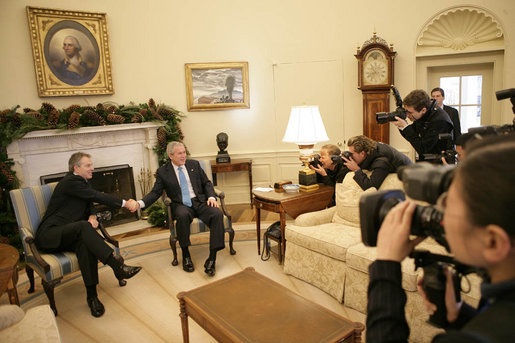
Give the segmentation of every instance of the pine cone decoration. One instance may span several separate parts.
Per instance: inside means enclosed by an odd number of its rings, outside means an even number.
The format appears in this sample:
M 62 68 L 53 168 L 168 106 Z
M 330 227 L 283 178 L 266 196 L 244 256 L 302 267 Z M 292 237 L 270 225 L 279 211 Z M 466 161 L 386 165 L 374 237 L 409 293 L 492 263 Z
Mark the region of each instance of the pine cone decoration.
M 16 129 L 20 128 L 22 124 L 22 122 L 20 114 L 16 113 L 15 113 L 12 118 L 12 120 L 13 124 Z
M 7 122 L 8 118 L 8 114 L 10 113 L 10 110 L 7 109 L 0 112 L 0 123 L 4 123 Z
M 102 126 L 106 125 L 106 122 L 104 118 L 91 110 L 86 110 L 84 113 L 88 119 L 96 123 L 100 126 Z
M 68 129 L 75 129 L 78 125 L 80 120 L 81 114 L 77 112 L 73 112 L 70 116 L 68 123 Z
M 181 142 L 182 142 L 184 138 L 184 135 L 181 129 L 179 128 L 178 127 L 179 139 Z
M 114 113 L 118 110 L 117 106 L 112 105 L 108 107 L 107 110 L 110 113 Z
M 158 113 L 163 117 L 165 118 L 168 117 L 172 117 L 174 116 L 174 112 L 168 109 L 163 107 L 159 107 L 158 109 Z
M 150 108 L 154 108 L 154 109 L 156 108 L 156 104 L 153 98 L 150 98 L 148 104 Z
M 50 127 L 54 127 L 57 126 L 59 118 L 59 114 L 57 110 L 55 108 L 49 113 L 48 120 L 48 124 Z
M 162 121 L 164 120 L 162 116 L 158 113 L 157 112 L 157 111 L 151 108 L 150 111 L 155 119 Z
M 142 108 L 142 109 L 139 110 L 139 112 L 142 116 L 146 116 L 148 112 L 147 109 Z
M 55 107 L 52 104 L 48 103 L 42 103 L 42 106 L 44 110 L 47 114 L 51 114 L 53 111 L 57 111 Z
M 123 116 L 114 114 L 108 114 L 107 117 L 107 121 L 114 123 L 122 124 L 125 120 L 125 118 Z
M 98 103 L 96 106 L 96 110 L 99 111 L 106 111 L 106 109 L 102 103 Z
M 24 108 L 23 111 L 25 113 L 34 112 L 36 111 L 30 108 Z
M 65 109 L 66 112 L 70 112 L 68 113 L 74 112 L 81 108 L 81 106 L 79 105 L 76 104 L 72 105 Z
M 31 112 L 26 112 L 26 115 L 33 117 L 38 120 L 41 121 L 45 120 L 44 119 L 43 115 L 40 115 L 42 114 L 36 111 L 29 111 Z
M 143 117 L 140 113 L 135 113 L 133 117 L 131 118 L 131 122 L 135 123 L 140 122 L 142 122 L 144 118 Z
M 166 148 L 167 143 L 166 130 L 161 127 L 160 127 L 157 132 L 158 143 L 161 148 L 164 149 Z
M 2 162 L 0 164 L 0 173 L 4 175 L 6 178 L 8 183 L 12 183 L 15 181 L 15 177 L 8 165 Z

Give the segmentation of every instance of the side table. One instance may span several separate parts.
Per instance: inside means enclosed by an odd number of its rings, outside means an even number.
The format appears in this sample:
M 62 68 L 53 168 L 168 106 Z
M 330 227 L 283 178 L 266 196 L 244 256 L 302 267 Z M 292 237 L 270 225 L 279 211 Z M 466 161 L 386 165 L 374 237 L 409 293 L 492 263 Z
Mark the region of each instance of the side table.
M 262 209 L 280 214 L 281 238 L 279 261 L 281 264 L 285 251 L 285 213 L 294 218 L 303 213 L 321 210 L 327 207 L 331 202 L 334 191 L 334 187 L 321 185 L 316 191 L 309 192 L 289 193 L 283 192 L 279 193 L 274 191 L 266 192 L 254 190 L 253 193 L 256 210 L 256 228 L 257 236 L 258 256 L 260 253 L 260 213 Z
M 16 288 L 16 286 L 18 279 L 18 274 L 17 267 L 19 259 L 19 252 L 13 247 L 7 244 L 0 243 L 0 296 L 7 290 L 9 296 L 9 300 L 11 304 L 15 304 L 19 306 L 20 304 Z
M 244 171 L 248 171 L 251 208 L 253 208 L 252 185 L 252 159 L 235 159 L 228 163 L 216 163 L 216 160 L 211 161 L 211 167 L 214 187 L 217 185 L 217 180 L 216 173 L 231 172 Z

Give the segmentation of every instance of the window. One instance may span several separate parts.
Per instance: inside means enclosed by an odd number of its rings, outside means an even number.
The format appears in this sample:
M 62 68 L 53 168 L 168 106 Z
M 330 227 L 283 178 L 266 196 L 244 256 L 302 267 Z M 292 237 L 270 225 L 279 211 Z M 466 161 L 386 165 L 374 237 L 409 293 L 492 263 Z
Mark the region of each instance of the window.
M 469 75 L 464 76 L 440 77 L 440 86 L 445 92 L 445 97 L 444 104 L 456 108 L 460 114 L 461 132 L 467 132 L 469 128 L 481 126 L 482 100 L 483 75 Z

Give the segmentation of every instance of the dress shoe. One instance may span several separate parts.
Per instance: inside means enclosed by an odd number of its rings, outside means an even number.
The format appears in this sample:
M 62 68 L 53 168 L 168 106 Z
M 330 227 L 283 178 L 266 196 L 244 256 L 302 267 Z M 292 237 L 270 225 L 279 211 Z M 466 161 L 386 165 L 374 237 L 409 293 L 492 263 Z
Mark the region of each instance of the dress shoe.
M 182 262 L 183 266 L 183 270 L 187 272 L 192 272 L 194 271 L 194 267 L 193 263 L 191 259 L 191 257 L 185 257 Z
M 103 305 L 98 298 L 99 297 L 93 297 L 91 298 L 87 298 L 87 302 L 90 309 L 91 313 L 94 317 L 99 317 L 103 315 L 105 311 L 105 309 Z
M 137 266 L 129 266 L 124 264 L 120 266 L 120 268 L 114 271 L 115 275 L 118 280 L 128 279 L 132 277 L 138 273 L 142 268 L 143 267 Z
M 211 277 L 215 275 L 215 261 L 213 260 L 208 260 L 210 259 L 206 260 L 205 265 L 204 263 L 205 272 L 208 276 L 212 276 Z

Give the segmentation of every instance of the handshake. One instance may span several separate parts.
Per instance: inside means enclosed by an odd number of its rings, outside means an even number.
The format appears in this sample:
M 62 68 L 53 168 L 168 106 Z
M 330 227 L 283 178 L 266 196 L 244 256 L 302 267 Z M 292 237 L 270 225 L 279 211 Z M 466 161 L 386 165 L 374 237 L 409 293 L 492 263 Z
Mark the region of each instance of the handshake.
M 129 211 L 133 212 L 137 211 L 140 207 L 140 205 L 137 201 L 133 199 L 128 199 L 130 200 L 125 201 L 125 206 L 123 206 L 129 210 Z

